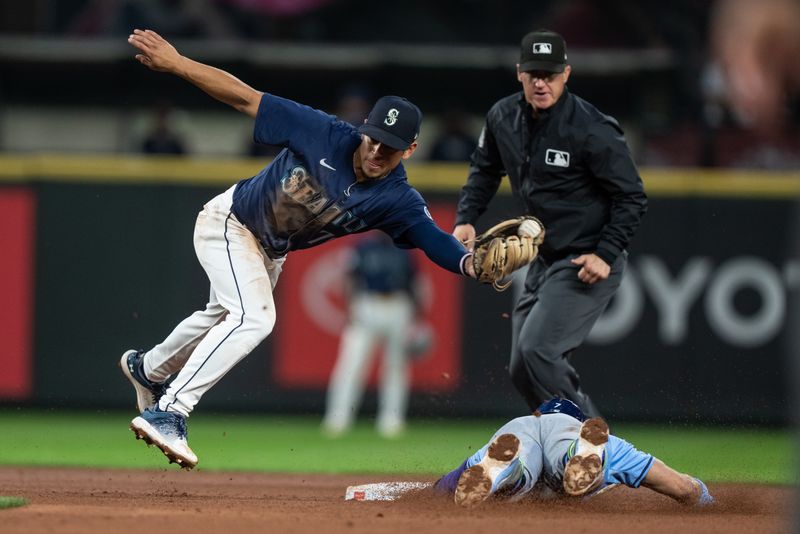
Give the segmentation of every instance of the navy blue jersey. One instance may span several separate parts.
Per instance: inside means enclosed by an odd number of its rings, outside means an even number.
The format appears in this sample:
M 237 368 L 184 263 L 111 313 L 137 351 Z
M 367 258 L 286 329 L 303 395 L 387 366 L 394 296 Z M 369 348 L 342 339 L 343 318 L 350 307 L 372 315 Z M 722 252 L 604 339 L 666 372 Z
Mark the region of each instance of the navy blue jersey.
M 384 293 L 405 292 L 413 296 L 413 284 L 416 272 L 413 260 L 409 252 L 394 247 L 388 239 L 380 238 L 364 239 L 354 248 L 351 269 L 355 290 L 376 293 Z
M 275 159 L 254 177 L 240 181 L 235 188 L 232 210 L 236 217 L 254 233 L 270 257 L 277 258 L 293 250 L 309 248 L 335 237 L 377 229 L 384 231 L 400 246 L 412 246 L 403 236 L 407 230 L 426 221 L 433 226 L 426 204 L 420 194 L 408 183 L 404 167 L 401 163 L 386 177 L 357 184 L 353 164 L 353 155 L 361 142 L 361 136 L 353 126 L 323 112 L 274 95 L 264 94 L 255 121 L 254 140 L 258 143 L 285 147 Z

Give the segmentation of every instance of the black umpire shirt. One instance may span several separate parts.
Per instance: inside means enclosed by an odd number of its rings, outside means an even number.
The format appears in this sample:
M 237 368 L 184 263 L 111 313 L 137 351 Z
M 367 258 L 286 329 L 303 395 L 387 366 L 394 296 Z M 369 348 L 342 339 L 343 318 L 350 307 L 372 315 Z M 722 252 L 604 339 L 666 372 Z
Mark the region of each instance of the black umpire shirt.
M 504 175 L 508 175 L 513 193 L 522 199 L 528 212 L 541 220 L 546 228 L 545 240 L 539 254 L 550 263 L 574 253 L 595 253 L 611 266 L 627 246 L 646 210 L 647 200 L 641 180 L 618 122 L 586 101 L 570 93 L 566 88 L 555 105 L 534 115 L 522 92 L 501 99 L 489 110 L 478 145 L 471 158 L 470 175 L 460 194 L 456 224 L 474 224 L 496 192 Z

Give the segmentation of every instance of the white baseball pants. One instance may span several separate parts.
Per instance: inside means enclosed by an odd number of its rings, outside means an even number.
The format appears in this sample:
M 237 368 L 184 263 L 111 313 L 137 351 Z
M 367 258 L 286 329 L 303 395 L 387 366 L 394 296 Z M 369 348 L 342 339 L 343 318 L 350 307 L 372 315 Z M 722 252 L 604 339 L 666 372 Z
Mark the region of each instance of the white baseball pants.
M 159 403 L 160 410 L 179 412 L 187 417 L 205 392 L 209 389 L 271 333 L 276 319 L 273 291 L 285 259 L 271 260 L 265 253 L 255 237 L 231 212 L 234 186 L 207 203 L 197 217 L 194 235 L 194 243 L 196 254 L 210 281 L 209 301 L 204 310 L 197 311 L 180 323 L 164 341 L 144 355 L 144 373 L 151 380 L 160 382 L 178 373 Z
M 388 437 L 395 435 L 403 429 L 407 410 L 409 383 L 409 368 L 407 354 L 408 333 L 413 321 L 414 307 L 411 299 L 406 293 L 397 293 L 389 296 L 367 293 L 354 296 L 351 306 L 351 319 L 341 338 L 339 355 L 330 379 L 323 427 L 331 433 L 339 433 L 349 429 L 360 405 L 370 365 L 377 345 L 382 342 L 385 352 L 380 371 L 380 384 L 377 419 L 376 424 L 379 433 Z

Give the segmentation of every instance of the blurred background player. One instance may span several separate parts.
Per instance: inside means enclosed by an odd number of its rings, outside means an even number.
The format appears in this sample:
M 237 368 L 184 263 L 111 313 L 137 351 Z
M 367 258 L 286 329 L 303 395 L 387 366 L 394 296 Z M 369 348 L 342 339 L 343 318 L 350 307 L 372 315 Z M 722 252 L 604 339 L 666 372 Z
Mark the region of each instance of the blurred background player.
M 600 413 L 583 389 L 569 356 L 582 344 L 620 285 L 627 261 L 626 249 L 647 207 L 643 185 L 618 122 L 568 91 L 566 84 L 571 72 L 564 39 L 553 31 L 539 30 L 523 36 L 517 74 L 523 90 L 501 99 L 490 109 L 471 162 L 468 179 L 460 194 L 453 236 L 469 246 L 476 234 L 474 224 L 496 193 L 504 175 L 508 175 L 513 193 L 522 199 L 527 213 L 541 219 L 547 231 L 537 260 L 529 267 L 523 293 L 516 303 L 512 318 L 512 344 L 509 371 L 511 379 L 532 410 L 548 398 L 559 396 L 573 400 L 591 417 Z
M 442 116 L 442 132 L 434 143 L 429 156 L 430 161 L 459 162 L 468 161 L 476 146 L 475 137 L 469 126 L 469 117 L 462 109 L 452 108 L 445 111 Z
M 176 131 L 172 120 L 173 110 L 171 104 L 167 101 L 162 101 L 155 109 L 153 115 L 153 124 L 150 130 L 143 140 L 141 148 L 143 153 L 148 154 L 183 155 L 187 153 L 186 144 L 181 135 Z
M 372 95 L 372 91 L 364 84 L 355 83 L 349 84 L 342 88 L 336 102 L 334 113 L 339 119 L 356 127 L 360 126 L 367 117 L 371 107 L 371 103 L 374 99 Z
M 515 502 L 528 495 L 549 490 L 557 495 L 578 496 L 594 495 L 620 484 L 635 488 L 643 486 L 668 496 L 685 505 L 704 506 L 712 504 L 714 500 L 704 483 L 698 479 L 674 470 L 652 455 L 639 451 L 626 441 L 610 434 L 607 424 L 600 418 L 587 419 L 578 406 L 566 399 L 554 398 L 540 405 L 532 415 L 516 418 L 501 427 L 489 442 L 455 469 L 437 481 L 434 488 L 439 492 L 454 495 L 456 504 L 469 507 L 477 505 L 495 495 Z
M 323 429 L 327 435 L 336 436 L 349 430 L 359 409 L 373 357 L 379 348 L 384 349 L 380 367 L 379 391 L 376 427 L 379 434 L 385 437 L 394 437 L 402 433 L 405 427 L 410 381 L 410 334 L 419 310 L 416 283 L 417 271 L 411 254 L 394 246 L 390 239 L 383 234 L 375 234 L 357 244 L 353 249 L 347 283 L 349 302 L 349 320 L 341 338 L 338 357 L 330 379 Z

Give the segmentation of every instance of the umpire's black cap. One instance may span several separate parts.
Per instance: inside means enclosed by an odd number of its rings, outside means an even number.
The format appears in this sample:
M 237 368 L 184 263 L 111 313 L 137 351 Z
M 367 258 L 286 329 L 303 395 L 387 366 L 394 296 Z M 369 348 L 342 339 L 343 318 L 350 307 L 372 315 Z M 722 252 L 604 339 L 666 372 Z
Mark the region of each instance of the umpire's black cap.
M 406 150 L 417 139 L 422 121 L 422 113 L 418 107 L 405 98 L 397 96 L 383 96 L 376 102 L 368 116 L 366 122 L 359 127 L 358 131 L 396 150 Z
M 562 36 L 549 30 L 536 30 L 525 35 L 522 40 L 519 67 L 520 72 L 535 71 L 543 71 L 560 73 L 564 71 L 567 63 L 566 45 Z

